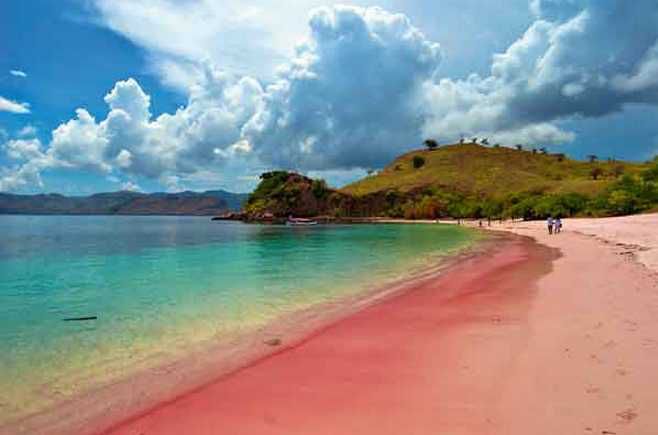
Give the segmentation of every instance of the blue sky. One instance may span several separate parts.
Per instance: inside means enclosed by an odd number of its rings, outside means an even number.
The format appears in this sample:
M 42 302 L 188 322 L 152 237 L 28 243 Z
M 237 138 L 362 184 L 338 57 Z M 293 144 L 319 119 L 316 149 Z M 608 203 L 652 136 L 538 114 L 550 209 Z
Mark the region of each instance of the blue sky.
M 297 0 L 283 7 L 274 1 L 155 0 L 116 1 L 112 0 L 9 0 L 0 6 L 0 190 L 16 192 L 57 192 L 77 194 L 123 189 L 151 191 L 222 188 L 235 191 L 250 191 L 261 171 L 273 168 L 297 169 L 339 185 L 362 175 L 367 169 L 383 167 L 392 157 L 421 144 L 423 137 L 435 137 L 444 142 L 456 140 L 460 135 L 490 137 L 490 142 L 534 144 L 581 158 L 589 154 L 636 160 L 650 159 L 658 151 L 658 5 L 652 0 L 508 0 L 503 14 L 497 4 L 488 0 L 398 1 L 360 1 L 341 6 L 313 0 Z

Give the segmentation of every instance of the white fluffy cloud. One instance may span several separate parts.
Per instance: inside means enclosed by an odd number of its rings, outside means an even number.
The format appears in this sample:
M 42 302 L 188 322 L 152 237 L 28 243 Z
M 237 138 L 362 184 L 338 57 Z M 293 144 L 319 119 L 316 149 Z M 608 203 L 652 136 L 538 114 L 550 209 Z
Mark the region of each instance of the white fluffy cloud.
M 0 96 L 0 112 L 3 111 L 18 114 L 26 114 L 30 113 L 30 107 L 29 103 L 21 102 L 17 102 Z
M 45 152 L 39 139 L 16 139 L 10 140 L 3 145 L 4 152 L 11 161 L 10 166 L 0 166 L 0 191 L 15 191 L 26 187 L 33 186 L 42 187 L 41 172 L 45 169 L 53 167 L 53 162 L 51 157 Z
M 538 18 L 523 35 L 503 53 L 494 56 L 490 75 L 486 77 L 472 76 L 468 80 L 454 81 L 445 79 L 427 86 L 430 120 L 426 126 L 426 133 L 450 136 L 460 133 L 494 136 L 499 140 L 548 143 L 573 140 L 573 135 L 556 128 L 554 121 L 578 116 L 597 117 L 621 110 L 625 104 L 634 103 L 658 104 L 658 5 L 654 0 L 623 2 L 609 0 L 534 0 L 531 5 Z
M 14 139 L 5 144 L 5 154 L 22 163 L 5 173 L 1 187 L 5 190 L 26 185 L 15 180 L 28 178 L 11 175 L 25 168 L 33 168 L 31 172 L 52 168 L 69 168 L 93 170 L 105 174 L 116 172 L 164 180 L 210 168 L 219 169 L 225 160 L 232 159 L 249 152 L 251 147 L 240 137 L 240 129 L 257 109 L 261 101 L 262 89 L 257 82 L 249 78 L 233 79 L 215 70 L 207 69 L 203 82 L 191 89 L 188 104 L 172 114 L 163 114 L 154 119 L 150 112 L 150 98 L 134 79 L 119 81 L 105 97 L 110 112 L 98 122 L 86 109 L 76 109 L 76 117 L 58 126 L 52 133 L 52 138 L 46 151 L 41 150 L 41 144 L 37 147 L 39 154 L 17 151 L 26 147 L 27 141 Z
M 96 123 L 95 119 L 84 109 L 76 109 L 76 118 L 63 123 L 52 132 L 52 139 L 48 153 L 64 166 L 87 169 L 97 169 L 102 172 L 109 172 L 112 168 L 105 162 L 104 155 L 105 149 L 108 145 L 108 140 L 105 136 L 102 127 Z
M 503 52 L 494 56 L 488 76 L 475 75 L 459 80 L 439 77 L 441 54 L 438 43 L 430 40 L 404 16 L 376 8 L 340 6 L 316 8 L 308 19 L 308 34 L 266 84 L 248 75 L 231 74 L 211 61 L 200 61 L 215 44 L 222 45 L 212 27 L 199 25 L 205 13 L 211 22 L 220 9 L 215 3 L 200 1 L 201 9 L 192 11 L 167 0 L 157 0 L 161 8 L 150 9 L 140 0 L 130 7 L 98 0 L 109 27 L 120 31 L 158 56 L 169 80 L 188 93 L 188 103 L 174 112 L 152 116 L 150 98 L 133 78 L 118 82 L 105 97 L 109 113 L 98 121 L 84 108 L 77 109 L 76 117 L 58 126 L 48 144 L 8 141 L 3 149 L 16 165 L 3 170 L 0 188 L 6 190 L 40 182 L 39 171 L 50 168 L 84 168 L 120 178 L 148 177 L 173 190 L 192 180 L 224 180 L 228 177 L 250 179 L 258 170 L 282 166 L 321 173 L 353 174 L 366 168 L 380 167 L 402 151 L 419 145 L 426 136 L 452 141 L 462 135 L 490 138 L 490 142 L 547 144 L 573 141 L 574 134 L 559 127 L 559 121 L 582 117 L 596 117 L 618 111 L 630 102 L 658 105 L 658 4 L 653 0 L 622 2 L 611 0 L 532 0 L 531 7 L 536 19 L 526 32 Z M 183 38 L 154 38 L 148 31 L 150 19 L 173 26 L 188 19 L 199 28 Z M 220 21 L 230 29 L 229 2 Z
M 18 70 L 10 70 L 9 73 L 13 76 L 17 77 L 26 78 L 27 76 L 27 75 L 24 71 Z
M 266 88 L 265 105 L 244 127 L 243 132 L 261 160 L 273 165 L 303 169 L 329 169 L 380 166 L 404 149 L 418 142 L 421 126 L 418 116 L 418 96 L 423 82 L 430 79 L 439 64 L 441 56 L 438 44 L 430 41 L 401 14 L 390 14 L 380 8 L 337 7 L 316 9 L 310 19 L 311 38 L 297 48 L 294 58 L 280 71 L 279 80 Z

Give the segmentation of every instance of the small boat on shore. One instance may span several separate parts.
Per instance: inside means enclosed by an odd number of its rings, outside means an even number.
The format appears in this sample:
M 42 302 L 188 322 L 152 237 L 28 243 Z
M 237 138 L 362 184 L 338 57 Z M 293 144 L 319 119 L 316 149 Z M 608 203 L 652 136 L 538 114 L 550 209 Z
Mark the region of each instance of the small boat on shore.
M 295 218 L 291 216 L 287 218 L 286 225 L 289 226 L 311 226 L 319 224 L 316 220 L 304 218 Z

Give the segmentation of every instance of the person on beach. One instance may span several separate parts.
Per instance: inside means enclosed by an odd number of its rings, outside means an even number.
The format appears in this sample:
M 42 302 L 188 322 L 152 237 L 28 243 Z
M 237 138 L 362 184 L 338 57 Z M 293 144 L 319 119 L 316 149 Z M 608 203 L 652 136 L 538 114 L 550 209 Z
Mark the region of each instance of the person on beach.
M 547 224 L 549 236 L 553 234 L 554 225 L 554 221 L 552 217 L 553 216 L 549 216 L 547 220 Z
M 559 233 L 561 232 L 562 224 L 561 218 L 558 216 L 555 221 L 554 224 L 554 229 L 555 233 Z

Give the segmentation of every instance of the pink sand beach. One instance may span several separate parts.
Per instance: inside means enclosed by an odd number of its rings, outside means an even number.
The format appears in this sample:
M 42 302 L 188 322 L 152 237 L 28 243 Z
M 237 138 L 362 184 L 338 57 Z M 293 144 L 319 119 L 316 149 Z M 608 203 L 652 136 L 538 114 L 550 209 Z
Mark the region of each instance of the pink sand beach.
M 98 432 L 116 434 L 309 434 L 556 434 L 607 434 L 650 435 L 658 432 L 658 370 L 658 285 L 655 271 L 636 260 L 636 252 L 651 252 L 655 239 L 646 226 L 658 228 L 658 215 L 605 220 L 566 220 L 563 234 L 548 237 L 542 222 L 495 225 L 492 229 L 509 231 L 530 237 L 501 242 L 486 254 L 461 262 L 436 278 L 421 282 L 404 293 L 370 307 L 314 334 L 299 343 L 125 421 Z M 586 235 L 591 230 L 598 238 Z
M 608 219 L 567 219 L 562 234 L 549 236 L 543 222 L 494 223 L 489 229 L 515 234 L 493 239 L 486 250 L 457 262 L 445 270 L 408 282 L 402 291 L 394 292 L 374 303 L 361 305 L 321 328 L 300 328 L 305 334 L 289 331 L 271 352 L 254 359 L 247 366 L 217 367 L 217 375 L 193 390 L 182 389 L 153 406 L 129 412 L 108 413 L 99 419 L 80 419 L 74 431 L 60 430 L 53 424 L 51 433 L 128 434 L 452 434 L 586 434 L 653 435 L 658 433 L 658 370 L 658 271 L 656 265 L 658 214 Z M 141 388 L 157 390 L 158 376 L 137 380 Z M 76 405 L 82 410 L 102 396 Z

